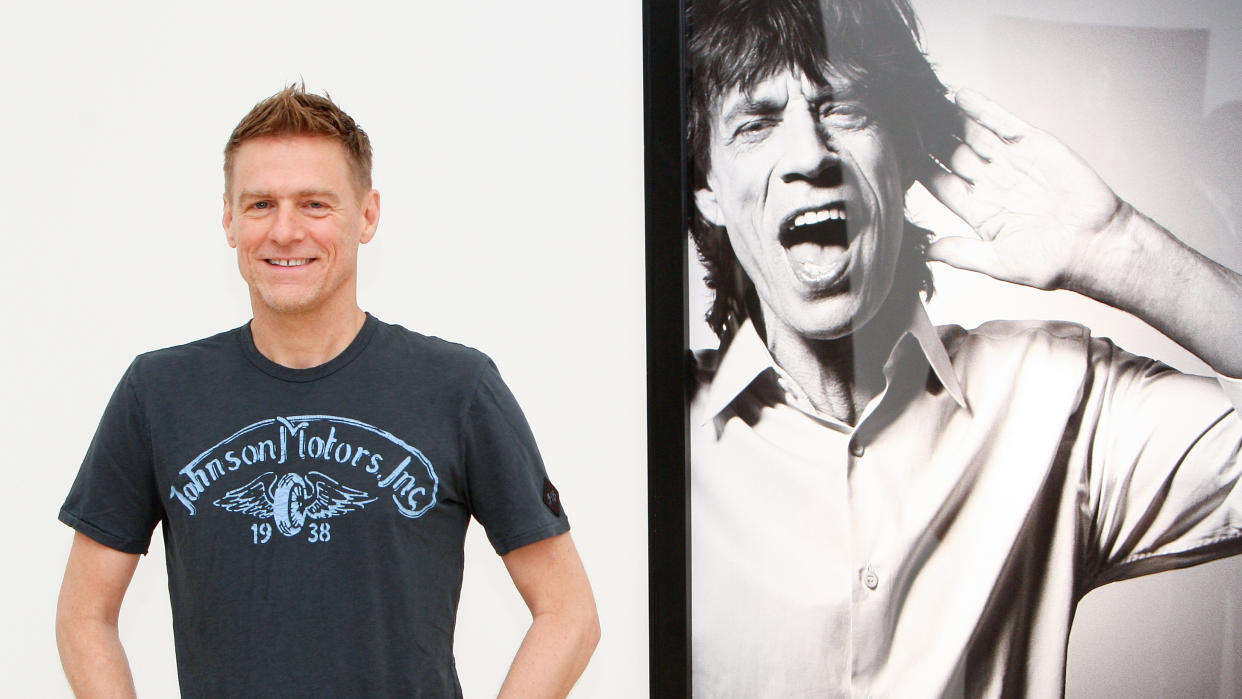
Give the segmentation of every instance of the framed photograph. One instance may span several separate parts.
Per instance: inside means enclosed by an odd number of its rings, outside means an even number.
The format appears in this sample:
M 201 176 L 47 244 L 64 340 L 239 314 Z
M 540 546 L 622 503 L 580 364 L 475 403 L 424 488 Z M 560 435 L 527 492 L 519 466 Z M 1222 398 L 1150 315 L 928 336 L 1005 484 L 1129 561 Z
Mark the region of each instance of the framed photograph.
M 1242 268 L 1242 14 L 1220 3 L 1158 4 L 1137 0 L 1032 5 L 1015 0 L 709 0 L 644 2 L 647 253 L 651 687 L 653 696 L 964 695 L 1063 692 L 1068 696 L 1234 695 L 1242 690 L 1242 600 L 1237 522 L 1242 515 L 1236 351 L 1211 345 L 1237 295 L 1210 285 Z M 1121 252 L 1106 253 L 1066 231 L 1116 232 L 1125 218 L 1124 240 L 1161 240 L 1153 271 Z M 1149 310 L 1166 302 L 1180 308 L 1172 325 Z M 1184 257 L 1192 261 L 1181 276 L 1163 273 Z

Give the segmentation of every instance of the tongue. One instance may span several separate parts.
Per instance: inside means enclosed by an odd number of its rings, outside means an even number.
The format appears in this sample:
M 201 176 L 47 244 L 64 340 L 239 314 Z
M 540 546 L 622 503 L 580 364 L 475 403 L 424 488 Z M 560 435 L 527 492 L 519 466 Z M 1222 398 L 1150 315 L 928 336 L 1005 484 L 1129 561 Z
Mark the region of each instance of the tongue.
M 839 270 L 843 248 L 833 245 L 822 245 L 810 241 L 798 243 L 787 248 L 788 257 L 791 262 L 794 273 L 803 281 L 812 284 L 829 281 Z

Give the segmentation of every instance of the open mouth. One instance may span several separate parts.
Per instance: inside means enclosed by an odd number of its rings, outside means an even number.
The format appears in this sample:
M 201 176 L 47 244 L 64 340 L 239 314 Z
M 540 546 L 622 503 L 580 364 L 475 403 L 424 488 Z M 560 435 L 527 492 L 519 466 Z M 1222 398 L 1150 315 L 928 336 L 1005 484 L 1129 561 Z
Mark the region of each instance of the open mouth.
M 306 265 L 312 262 L 313 258 L 285 259 L 270 258 L 265 260 L 271 265 L 283 267 L 298 267 Z
M 785 250 L 795 276 L 809 287 L 822 290 L 831 286 L 843 276 L 847 260 L 845 253 L 849 245 L 848 218 L 844 202 L 835 202 L 826 206 L 798 211 L 786 218 L 780 230 L 779 241 Z

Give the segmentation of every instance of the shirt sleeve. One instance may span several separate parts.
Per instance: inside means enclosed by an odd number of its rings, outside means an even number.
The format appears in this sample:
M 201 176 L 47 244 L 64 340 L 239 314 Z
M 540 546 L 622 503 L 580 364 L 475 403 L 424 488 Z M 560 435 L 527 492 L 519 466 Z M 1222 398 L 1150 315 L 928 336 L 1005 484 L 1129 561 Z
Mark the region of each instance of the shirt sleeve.
M 1105 340 L 1092 340 L 1093 378 L 1083 407 L 1087 417 L 1082 424 L 1090 451 L 1087 483 L 1088 572 L 1095 585 L 1154 572 L 1191 565 L 1242 551 L 1242 422 L 1235 404 L 1214 378 L 1185 375 L 1161 363 L 1120 351 Z
M 486 359 L 474 394 L 468 406 L 462 431 L 471 513 L 482 523 L 495 550 L 502 555 L 522 546 L 568 531 L 569 523 L 561 505 L 558 492 L 549 480 L 532 432 L 516 400 L 501 378 L 494 364 Z
M 74 482 L 59 514 L 61 521 L 102 544 L 125 553 L 147 553 L 153 529 L 162 517 L 162 508 L 156 489 L 148 426 L 138 396 L 137 386 L 138 360 L 134 360 L 120 381 L 109 401 Z

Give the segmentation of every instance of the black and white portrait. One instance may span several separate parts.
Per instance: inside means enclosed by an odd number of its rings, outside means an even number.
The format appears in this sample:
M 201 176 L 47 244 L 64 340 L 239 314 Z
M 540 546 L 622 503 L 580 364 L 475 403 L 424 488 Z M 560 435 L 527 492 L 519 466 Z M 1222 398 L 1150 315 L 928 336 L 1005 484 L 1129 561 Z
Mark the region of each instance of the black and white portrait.
M 1043 4 L 885 0 L 688 0 L 685 4 L 691 260 L 690 341 L 695 357 L 690 419 L 691 678 L 695 697 L 882 696 L 1234 696 L 1242 689 L 1236 560 L 1210 563 L 1242 551 L 1242 293 L 1238 150 L 1242 14 L 1220 2 L 1177 7 L 1134 1 Z M 1114 587 L 1134 594 L 1109 599 L 1106 584 L 1203 564 L 1209 566 Z M 1142 637 L 1157 639 L 1145 667 L 1125 666 Z

